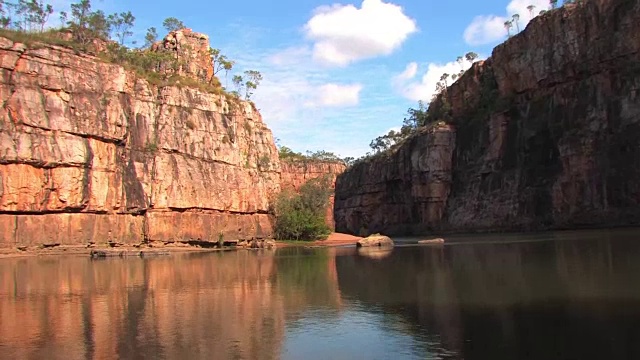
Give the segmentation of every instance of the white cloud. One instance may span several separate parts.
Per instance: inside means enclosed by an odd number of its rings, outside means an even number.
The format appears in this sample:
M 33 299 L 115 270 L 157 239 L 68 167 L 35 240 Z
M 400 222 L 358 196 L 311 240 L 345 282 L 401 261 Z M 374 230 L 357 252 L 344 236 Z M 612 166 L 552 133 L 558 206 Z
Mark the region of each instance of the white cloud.
M 548 0 L 513 0 L 506 6 L 506 13 L 504 16 L 492 15 L 483 15 L 475 17 L 465 30 L 463 36 L 465 41 L 471 45 L 481 45 L 495 42 L 505 38 L 507 34 L 504 24 L 506 20 L 511 20 L 513 14 L 519 14 L 519 19 L 517 25 L 514 23 L 511 33 L 513 34 L 519 30 L 524 29 L 531 19 L 537 15 L 541 10 L 550 8 Z M 531 4 L 535 7 L 531 12 L 526 8 Z
M 418 70 L 418 64 L 414 62 L 408 64 L 404 71 L 398 75 L 394 77 L 392 81 L 395 88 L 399 92 L 405 97 L 413 101 L 417 101 L 422 100 L 426 102 L 430 102 L 432 97 L 436 92 L 436 85 L 440 80 L 441 76 L 445 73 L 450 75 L 457 74 L 462 70 L 466 70 L 470 68 L 472 63 L 464 59 L 461 63 L 454 61 L 444 64 L 429 63 L 425 72 L 422 78 L 414 80 Z M 450 77 L 446 83 L 450 86 L 453 82 Z M 479 57 L 479 61 L 485 57 Z
M 228 56 L 236 61 L 234 73 L 241 73 L 245 70 L 252 69 L 260 71 L 264 78 L 252 98 L 259 109 L 265 122 L 282 144 L 301 152 L 308 150 L 314 151 L 324 149 L 341 155 L 358 157 L 371 150 L 368 145 L 381 131 L 400 123 L 406 111 L 406 104 L 399 96 L 389 89 L 388 79 L 394 75 L 388 64 L 384 63 L 362 65 L 355 71 L 341 67 L 328 68 L 312 59 L 312 47 L 295 40 L 295 33 L 290 36 L 293 40 L 267 47 L 264 32 L 245 26 L 238 33 L 248 33 L 241 43 L 231 36 L 226 37 L 227 42 L 215 44 Z
M 412 62 L 407 65 L 407 66 L 403 72 L 395 78 L 399 81 L 404 80 L 409 80 L 413 78 L 417 73 L 418 68 L 418 64 L 416 62 Z
M 344 85 L 332 83 L 327 83 L 316 88 L 317 94 L 313 100 L 307 103 L 308 106 L 317 107 L 317 106 L 332 107 L 354 106 L 358 104 L 360 91 L 362 90 L 362 85 L 358 84 L 354 84 Z
M 311 49 L 306 46 L 297 46 L 293 47 L 290 47 L 271 55 L 266 60 L 273 65 L 283 66 L 297 64 L 306 59 L 311 55 Z
M 362 5 L 359 9 L 352 5 L 335 4 L 330 6 L 323 6 L 316 9 L 313 16 L 306 24 L 304 28 L 307 37 L 314 41 L 313 52 L 314 60 L 330 65 L 344 66 L 356 61 L 377 56 L 390 54 L 401 46 L 408 36 L 418 30 L 415 21 L 404 14 L 402 7 L 379 0 L 363 0 Z
M 500 16 L 491 15 L 487 16 L 478 16 L 474 18 L 472 22 L 465 30 L 463 35 L 466 42 L 471 45 L 480 45 L 490 43 L 504 38 L 505 34 L 504 22 L 506 21 L 506 18 Z

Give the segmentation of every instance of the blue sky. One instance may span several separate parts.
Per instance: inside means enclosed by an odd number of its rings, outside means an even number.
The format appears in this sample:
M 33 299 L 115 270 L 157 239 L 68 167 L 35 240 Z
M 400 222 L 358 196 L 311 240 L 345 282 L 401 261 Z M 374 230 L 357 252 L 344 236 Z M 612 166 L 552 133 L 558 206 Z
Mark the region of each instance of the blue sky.
M 322 150 L 334 152 L 342 156 L 358 157 L 370 151 L 369 142 L 376 137 L 400 126 L 408 107 L 416 107 L 419 98 L 428 102 L 441 74 L 457 72 L 462 66 L 455 61 L 458 56 L 474 50 L 482 58 L 490 55 L 492 48 L 507 37 L 503 22 L 514 13 L 520 13 L 519 25 L 521 30 L 530 19 L 527 5 L 535 5 L 534 15 L 549 7 L 548 0 L 487 0 L 479 1 L 391 0 L 337 1 L 327 0 L 288 0 L 284 1 L 242 0 L 228 1 L 176 0 L 92 0 L 93 6 L 108 13 L 130 10 L 136 17 L 136 37 L 141 40 L 149 26 L 154 26 L 162 33 L 162 20 L 173 15 L 192 29 L 209 35 L 212 47 L 221 49 L 222 53 L 236 61 L 235 71 L 259 70 L 265 78 L 252 98 L 261 112 L 264 120 L 281 144 L 300 152 Z M 63 8 L 70 0 L 51 0 L 55 8 Z

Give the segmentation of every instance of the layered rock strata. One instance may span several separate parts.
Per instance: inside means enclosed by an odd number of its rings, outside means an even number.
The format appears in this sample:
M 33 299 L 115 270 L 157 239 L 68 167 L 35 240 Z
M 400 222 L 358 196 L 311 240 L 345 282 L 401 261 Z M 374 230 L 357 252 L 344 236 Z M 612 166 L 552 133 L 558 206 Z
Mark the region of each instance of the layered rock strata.
M 3 105 L 0 109 L 0 247 L 62 244 L 167 242 L 188 240 L 217 241 L 220 234 L 226 239 L 244 239 L 270 237 L 271 219 L 267 213 L 269 195 L 280 189 L 280 169 L 277 151 L 271 133 L 251 103 L 230 101 L 223 96 L 179 86 L 157 86 L 118 65 L 109 64 L 62 47 L 40 44 L 29 46 L 0 37 L 0 98 Z M 194 77 L 211 76 L 205 71 L 195 73 Z
M 446 120 L 422 130 L 394 151 L 363 162 L 347 170 L 337 179 L 335 213 L 337 231 L 366 235 L 371 233 L 404 234 L 434 231 L 463 231 L 528 230 L 590 226 L 635 225 L 640 223 L 640 102 L 640 44 L 637 34 L 640 30 L 640 2 L 624 0 L 598 0 L 566 5 L 533 19 L 524 31 L 495 48 L 490 59 L 477 63 L 430 106 L 430 111 Z M 445 110 L 445 101 L 451 110 Z

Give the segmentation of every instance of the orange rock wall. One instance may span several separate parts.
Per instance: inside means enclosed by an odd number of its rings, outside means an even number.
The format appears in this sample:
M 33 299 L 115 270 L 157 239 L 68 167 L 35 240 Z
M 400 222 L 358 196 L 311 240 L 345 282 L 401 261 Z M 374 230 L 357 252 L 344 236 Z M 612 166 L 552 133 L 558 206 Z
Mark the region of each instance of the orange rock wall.
M 41 44 L 28 47 L 5 38 L 0 38 L 0 164 L 0 246 L 26 246 L 42 244 L 78 244 L 111 242 L 133 244 L 145 241 L 216 240 L 222 231 L 225 239 L 263 237 L 271 236 L 271 220 L 267 214 L 269 195 L 280 190 L 280 164 L 272 135 L 251 103 L 231 104 L 222 96 L 174 86 L 158 87 L 117 65 L 104 63 L 91 56 L 79 55 L 68 49 Z

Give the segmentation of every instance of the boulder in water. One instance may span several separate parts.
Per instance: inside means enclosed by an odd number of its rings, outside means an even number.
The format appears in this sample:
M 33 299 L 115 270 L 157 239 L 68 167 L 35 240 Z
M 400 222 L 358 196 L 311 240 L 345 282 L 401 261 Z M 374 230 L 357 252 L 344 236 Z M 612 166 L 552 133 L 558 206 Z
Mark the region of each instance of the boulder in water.
M 356 245 L 358 247 L 371 247 L 375 246 L 382 247 L 393 247 L 394 243 L 392 239 L 387 236 L 379 234 L 374 234 L 359 240 Z

